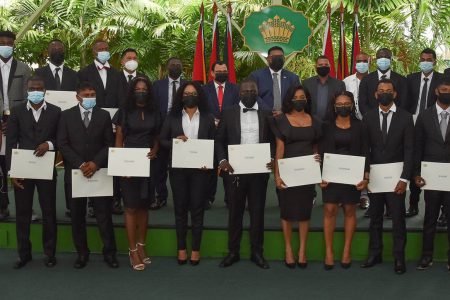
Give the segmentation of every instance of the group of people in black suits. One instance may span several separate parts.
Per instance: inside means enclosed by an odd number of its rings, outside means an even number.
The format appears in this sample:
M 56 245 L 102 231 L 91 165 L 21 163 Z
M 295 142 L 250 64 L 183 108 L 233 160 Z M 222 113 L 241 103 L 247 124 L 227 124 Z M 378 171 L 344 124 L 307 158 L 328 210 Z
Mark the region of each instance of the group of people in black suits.
M 126 49 L 121 56 L 122 71 L 109 65 L 110 54 L 107 41 L 96 41 L 93 46 L 94 61 L 77 73 L 64 65 L 64 44 L 58 40 L 51 41 L 48 48 L 49 62 L 47 66 L 37 69 L 33 77 L 28 66 L 13 59 L 14 33 L 0 31 L 0 60 L 2 80 L 15 81 L 3 85 L 3 104 L 2 130 L 6 137 L 6 157 L 2 157 L 4 175 L 10 170 L 12 150 L 17 148 L 34 150 L 36 156 L 43 156 L 48 151 L 60 151 L 64 160 L 66 205 L 72 221 L 73 240 L 78 255 L 73 267 L 84 268 L 89 260 L 86 226 L 87 207 L 97 220 L 103 245 L 104 262 L 113 269 L 118 267 L 116 244 L 111 214 L 121 210 L 120 198 L 123 202 L 131 268 L 138 271 L 144 270 L 151 260 L 146 251 L 148 210 L 166 206 L 168 193 L 166 182 L 169 177 L 173 198 L 177 240 L 177 263 L 183 265 L 189 261 L 192 266 L 199 265 L 204 213 L 214 200 L 219 174 L 223 181 L 227 205 L 229 209 L 228 228 L 229 252 L 219 265 L 223 268 L 238 262 L 243 228 L 242 223 L 247 203 L 250 219 L 251 261 L 265 270 L 270 267 L 263 254 L 264 234 L 264 214 L 267 186 L 270 177 L 268 173 L 237 175 L 228 160 L 228 145 L 270 143 L 272 160 L 265 163 L 267 168 L 274 171 L 286 252 L 285 263 L 288 268 L 307 268 L 306 245 L 312 209 L 316 195 L 315 186 L 287 187 L 279 173 L 278 159 L 314 154 L 317 161 L 322 162 L 324 152 L 367 157 L 364 178 L 355 186 L 322 182 L 324 209 L 324 228 L 326 247 L 325 270 L 334 268 L 333 236 L 339 205 L 345 209 L 345 246 L 341 261 L 342 267 L 349 268 L 351 264 L 351 240 L 356 227 L 355 208 L 368 184 L 370 164 L 404 162 L 403 172 L 394 193 L 370 194 L 370 231 L 369 258 L 361 267 L 371 267 L 381 262 L 383 213 L 386 205 L 393 220 L 395 272 L 401 274 L 406 271 L 404 252 L 406 241 L 405 212 L 405 192 L 409 181 L 419 187 L 426 184 L 420 173 L 420 161 L 447 162 L 450 158 L 447 137 L 450 82 L 432 70 L 437 56 L 426 49 L 421 55 L 421 74 L 411 76 L 411 93 L 405 78 L 390 70 L 392 54 L 387 48 L 377 51 L 377 71 L 370 73 L 362 67 L 356 75 L 361 77 L 357 95 L 347 91 L 345 83 L 331 77 L 329 61 L 324 55 L 316 59 L 317 76 L 305 80 L 301 86 L 299 76 L 284 69 L 284 50 L 278 46 L 268 50 L 268 67 L 254 72 L 238 86 L 228 81 L 227 64 L 218 60 L 211 67 L 213 80 L 204 86 L 181 78 L 182 64 L 179 58 L 170 58 L 167 63 L 167 78 L 151 83 L 146 76 L 137 72 L 138 60 L 136 49 Z M 53 179 L 49 181 L 12 178 L 15 193 L 17 234 L 19 258 L 13 267 L 22 269 L 32 258 L 29 238 L 33 196 L 36 186 L 42 211 L 45 266 L 56 266 L 56 170 Z M 128 177 L 114 178 L 115 198 L 105 197 L 73 198 L 71 175 L 76 171 L 88 178 L 107 165 L 109 147 L 149 148 L 148 157 L 155 164 L 147 178 Z M 215 141 L 215 170 L 170 168 L 172 140 L 207 139 Z M 433 239 L 441 206 L 449 201 L 448 192 L 426 191 L 425 198 L 424 250 L 419 268 L 424 269 L 432 264 Z M 63 112 L 57 107 L 44 101 L 45 90 L 76 91 L 79 104 Z M 299 225 L 300 246 L 297 260 L 292 252 L 291 238 L 293 222 Z M 187 254 L 187 235 L 189 214 L 191 219 L 192 251 Z M 108 112 L 100 108 L 120 108 L 112 120 Z M 7 217 L 7 200 L 2 200 L 1 217 Z M 423 76 L 432 80 L 420 84 L 420 93 L 415 90 Z M 362 121 L 357 119 L 357 110 L 364 115 Z M 411 203 L 409 207 L 417 210 L 417 204 Z M 419 115 L 414 127 L 413 115 Z

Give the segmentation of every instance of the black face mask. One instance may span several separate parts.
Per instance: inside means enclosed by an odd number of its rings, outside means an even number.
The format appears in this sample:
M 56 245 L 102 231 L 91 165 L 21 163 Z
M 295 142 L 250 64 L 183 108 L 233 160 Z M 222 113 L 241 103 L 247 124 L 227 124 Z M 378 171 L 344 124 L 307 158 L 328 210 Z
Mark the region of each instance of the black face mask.
M 228 73 L 218 73 L 216 74 L 215 75 L 215 80 L 220 83 L 223 83 L 228 80 Z
M 135 92 L 135 97 L 137 105 L 138 104 L 146 104 L 147 97 L 148 93 L 146 92 Z
M 168 73 L 170 78 L 171 77 L 172 79 L 176 79 L 180 77 L 182 71 L 180 66 L 172 66 L 168 68 Z
M 322 77 L 323 77 L 327 76 L 330 72 L 330 67 L 328 66 L 320 66 L 322 67 L 317 67 L 316 70 L 317 74 Z
M 247 108 L 252 108 L 255 104 L 257 100 L 257 95 L 255 94 L 244 94 L 246 95 L 241 95 L 241 101 L 243 105 Z
M 270 65 L 269 65 L 272 70 L 276 72 L 277 72 L 283 68 L 284 64 L 284 57 L 282 56 L 272 56 Z
M 450 93 L 439 93 L 438 98 L 439 102 L 444 103 L 442 104 L 449 105 L 450 103 Z
M 304 111 L 307 106 L 307 101 L 305 100 L 292 100 L 293 109 L 298 112 Z
M 61 65 L 64 61 L 65 57 L 65 53 L 61 51 L 56 51 L 58 52 L 54 52 L 50 53 L 49 57 L 51 62 L 55 65 L 57 66 Z
M 346 117 L 350 116 L 350 115 L 352 111 L 352 107 L 350 106 L 343 106 L 339 107 L 335 107 L 336 114 L 342 117 Z
M 198 96 L 183 96 L 182 101 L 185 107 L 189 108 L 193 108 L 197 106 L 199 101 Z
M 393 94 L 389 93 L 379 93 L 378 96 L 378 100 L 381 105 L 386 106 L 390 104 L 394 99 Z

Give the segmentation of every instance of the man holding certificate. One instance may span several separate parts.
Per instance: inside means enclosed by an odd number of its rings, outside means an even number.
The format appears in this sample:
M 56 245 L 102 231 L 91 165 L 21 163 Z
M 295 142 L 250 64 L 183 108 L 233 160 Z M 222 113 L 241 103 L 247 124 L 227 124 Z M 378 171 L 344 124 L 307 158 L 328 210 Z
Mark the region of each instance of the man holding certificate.
M 415 131 L 416 133 L 415 152 L 415 182 L 417 186 L 425 189 L 424 197 L 425 203 L 425 215 L 423 229 L 423 241 L 422 256 L 417 268 L 421 270 L 426 269 L 433 264 L 433 249 L 435 232 L 440 209 L 443 204 L 447 209 L 446 215 L 448 223 L 449 219 L 448 207 L 450 206 L 450 193 L 447 186 L 438 187 L 428 190 L 426 186 L 433 183 L 424 175 L 424 171 L 421 167 L 422 162 L 450 163 L 450 137 L 448 128 L 450 112 L 450 78 L 445 78 L 436 89 L 437 100 L 436 104 L 420 113 L 416 123 Z M 450 251 L 449 250 L 447 268 L 450 272 Z M 442 177 L 446 176 L 436 169 L 431 173 L 436 173 Z M 450 246 L 450 227 L 447 227 L 448 239 Z
M 58 128 L 57 143 L 65 162 L 65 182 L 69 188 L 69 195 L 72 195 L 72 169 L 79 169 L 87 179 L 92 177 L 98 169 L 107 167 L 108 148 L 113 146 L 113 139 L 112 124 L 110 114 L 96 105 L 96 95 L 95 88 L 90 82 L 81 82 L 77 89 L 77 98 L 80 104 L 62 113 Z M 93 203 L 93 208 L 96 216 L 101 237 L 104 245 L 103 249 L 104 261 L 112 268 L 118 268 L 118 263 L 116 257 L 116 245 L 111 215 L 112 201 L 110 197 L 70 198 L 71 209 L 72 231 L 74 242 L 78 256 L 73 267 L 79 269 L 85 267 L 89 259 L 89 249 L 87 243 L 86 216 L 86 208 L 87 200 L 91 199 Z
M 229 145 L 246 145 L 251 146 L 262 143 L 273 143 L 273 136 L 269 128 L 268 118 L 273 113 L 269 110 L 259 109 L 260 103 L 257 103 L 258 93 L 256 82 L 250 79 L 246 79 L 241 82 L 239 95 L 241 103 L 224 110 L 218 128 L 215 143 L 216 156 L 219 162 L 219 167 L 224 174 L 229 202 L 228 240 L 229 253 L 221 262 L 220 267 L 227 267 L 240 260 L 240 243 L 243 229 L 242 222 L 247 200 L 250 217 L 251 262 L 264 269 L 268 269 L 269 265 L 263 256 L 264 213 L 267 185 L 269 177 L 269 173 L 254 173 L 234 175 L 233 165 L 228 162 L 229 155 L 228 150 Z M 273 167 L 269 156 L 266 161 L 260 161 L 259 169 L 266 167 L 268 172 Z
M 414 127 L 412 115 L 404 110 L 396 106 L 394 102 L 397 96 L 396 88 L 393 81 L 389 79 L 383 79 L 379 81 L 375 96 L 379 103 L 379 107 L 367 112 L 363 120 L 369 140 L 369 153 L 368 157 L 370 164 L 378 164 L 403 163 L 402 173 L 394 189 L 390 192 L 370 193 L 370 220 L 369 231 L 370 235 L 369 248 L 369 257 L 360 267 L 369 268 L 382 262 L 382 255 L 383 243 L 382 239 L 383 229 L 383 215 L 384 207 L 386 203 L 392 217 L 393 251 L 395 273 L 402 274 L 406 271 L 405 260 L 406 233 L 405 214 L 405 196 L 408 180 L 412 175 L 413 167 Z M 379 185 L 380 181 L 373 184 Z M 376 180 L 382 180 L 378 176 Z
M 29 77 L 27 85 L 28 101 L 13 108 L 8 124 L 6 149 L 7 167 L 11 171 L 11 158 L 13 149 L 21 149 L 34 150 L 34 154 L 38 159 L 42 157 L 49 151 L 55 151 L 56 141 L 56 130 L 61 114 L 61 109 L 44 101 L 45 87 L 44 80 L 40 77 Z M 16 224 L 19 258 L 13 267 L 17 269 L 24 267 L 32 258 L 32 248 L 30 240 L 30 227 L 33 203 L 34 191 L 37 188 L 43 220 L 43 240 L 44 252 L 46 256 L 44 262 L 47 267 L 52 267 L 57 264 L 55 259 L 57 231 L 56 218 L 56 173 L 54 169 L 54 160 L 50 166 L 53 171 L 53 179 L 49 180 L 25 178 L 12 178 L 14 188 L 16 211 Z

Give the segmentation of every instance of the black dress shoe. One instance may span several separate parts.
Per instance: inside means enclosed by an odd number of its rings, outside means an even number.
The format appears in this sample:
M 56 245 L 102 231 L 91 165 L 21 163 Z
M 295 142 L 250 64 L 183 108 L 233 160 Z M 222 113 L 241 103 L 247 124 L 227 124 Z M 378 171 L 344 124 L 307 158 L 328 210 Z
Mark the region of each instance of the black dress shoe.
M 442 211 L 438 219 L 437 224 L 438 227 L 444 227 L 444 228 L 448 226 L 447 221 L 445 213 L 442 213 Z
M 297 266 L 302 269 L 306 269 L 308 264 L 307 262 L 298 262 L 297 260 Z
M 68 218 L 71 218 L 71 211 L 70 210 L 66 210 L 65 212 L 65 216 Z
M 416 268 L 418 270 L 425 270 L 432 266 L 433 264 L 433 262 L 432 257 L 428 256 L 423 256 L 420 260 Z
M 151 202 L 150 209 L 151 210 L 157 210 L 167 205 L 167 199 L 156 199 L 152 204 Z
M 340 262 L 341 267 L 344 269 L 348 269 L 350 268 L 352 263 L 350 262 L 346 263 L 342 262 Z
M 192 266 L 196 266 L 199 265 L 200 261 L 201 260 L 194 260 L 190 259 L 190 263 Z
M 54 267 L 57 263 L 56 258 L 53 256 L 46 256 L 44 260 L 44 264 L 45 266 L 50 268 Z
M 365 218 L 370 218 L 370 211 L 369 213 L 370 208 L 368 208 L 365 212 L 363 216 Z
M 295 269 L 296 264 L 295 262 L 291 263 L 288 263 L 285 259 L 284 263 L 287 268 L 291 269 Z
M 333 269 L 334 268 L 334 264 L 329 265 L 325 263 L 324 264 L 324 270 L 329 271 Z
M 122 215 L 124 213 L 123 210 L 122 206 L 120 202 L 120 200 L 118 200 L 114 202 L 112 209 L 112 214 L 117 215 Z
M 105 255 L 104 258 L 104 262 L 111 268 L 118 268 L 119 266 L 119 264 L 115 255 Z
M 251 257 L 251 261 L 257 265 L 259 267 L 263 269 L 269 269 L 269 265 L 268 263 L 261 254 L 252 254 Z
M 30 256 L 29 258 L 23 258 L 25 259 L 18 258 L 18 260 L 14 263 L 13 268 L 15 269 L 19 269 L 23 268 L 26 264 L 32 260 Z
M 406 266 L 404 261 L 402 260 L 395 260 L 394 265 L 394 272 L 399 275 L 404 274 L 406 271 Z
M 412 205 L 406 212 L 405 217 L 410 218 L 408 217 L 412 217 L 418 215 L 419 211 L 420 210 L 416 207 L 412 207 Z
M 219 266 L 223 268 L 224 267 L 228 267 L 237 262 L 240 260 L 240 255 L 236 253 L 229 253 L 221 262 Z
M 87 217 L 88 216 L 90 218 L 96 218 L 95 212 L 93 207 L 88 207 Z
M 205 203 L 205 208 L 203 209 L 207 210 L 210 210 L 212 206 L 212 202 L 211 201 L 207 201 L 206 205 Z
M 384 216 L 385 219 L 392 219 L 390 212 L 387 210 L 386 209 Z
M 0 209 L 0 221 L 6 220 L 10 215 L 10 213 L 8 209 L 7 208 L 5 209 Z
M 187 259 L 177 259 L 178 266 L 179 265 L 185 265 L 187 263 Z
M 370 256 L 361 266 L 361 268 L 370 268 L 378 264 L 382 263 L 382 259 L 381 255 L 376 255 L 378 256 Z
M 88 260 L 89 262 L 89 256 L 79 255 L 76 260 L 74 264 L 74 268 L 79 269 L 80 269 L 84 268 L 87 264 Z

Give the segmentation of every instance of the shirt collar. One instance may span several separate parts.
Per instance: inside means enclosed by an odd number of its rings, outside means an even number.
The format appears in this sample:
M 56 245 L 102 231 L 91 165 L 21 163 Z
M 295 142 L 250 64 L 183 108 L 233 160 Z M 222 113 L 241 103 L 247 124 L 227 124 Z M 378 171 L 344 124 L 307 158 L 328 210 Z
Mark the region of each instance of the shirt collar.
M 242 112 L 244 108 L 248 108 L 241 102 L 239 102 L 239 106 L 241 107 L 241 110 Z M 256 110 L 258 110 L 258 104 L 256 101 L 254 105 L 252 108 Z
M 44 99 L 43 103 L 42 107 L 41 105 L 39 109 L 35 110 L 32 106 L 30 102 L 31 101 L 27 101 L 26 107 L 28 111 L 29 110 L 31 109 L 35 111 L 46 110 L 47 106 L 46 102 L 45 101 Z
M 171 83 L 175 81 L 179 84 L 181 83 L 181 77 L 176 78 L 178 79 L 173 79 L 170 77 L 168 77 L 169 83 L 169 85 L 173 84 Z
M 391 78 L 391 69 L 390 69 L 385 73 L 384 74 L 379 70 L 377 68 L 378 76 L 379 81 L 383 75 L 386 75 L 386 78 L 389 79 Z
M 396 103 L 393 103 L 388 112 L 392 112 L 395 113 L 397 109 L 396 105 L 394 104 Z M 379 106 L 379 113 L 383 113 L 381 112 L 385 113 L 384 112 Z
M 440 116 L 440 115 L 444 110 L 439 106 L 437 102 L 436 101 L 436 105 L 435 103 L 436 107 L 438 116 Z M 450 115 L 450 107 L 445 110 L 446 111 L 447 111 Z
M 276 73 L 280 76 L 281 76 L 281 73 L 283 69 L 280 69 L 280 70 L 276 72 L 269 67 L 269 69 L 271 73 L 271 74 L 273 78 L 273 74 Z
M 6 63 L 2 60 L 0 58 L 0 66 L 3 67 L 4 65 L 8 65 L 6 66 L 11 67 L 13 58 L 11 55 L 11 57 Z
M 434 71 L 433 71 L 426 77 L 422 71 L 421 73 L 421 80 L 422 82 L 424 78 L 428 78 L 429 80 L 430 81 L 431 81 L 433 77 Z
M 89 111 L 92 115 L 93 108 L 89 109 L 88 110 L 84 108 L 81 104 L 80 102 L 79 105 L 79 106 L 81 114 L 84 115 L 84 112 Z
M 106 64 L 104 64 L 100 63 L 96 58 L 94 61 L 94 62 L 97 67 L 98 68 L 103 69 L 104 67 L 109 68 L 110 68 L 109 62 L 108 61 L 104 63 Z
M 65 64 L 62 64 L 59 66 L 54 65 L 54 64 L 50 62 L 48 63 L 50 68 L 52 72 L 53 73 L 54 73 L 56 68 L 60 68 L 61 73 L 63 69 L 63 65 Z
M 185 116 L 189 117 L 188 116 L 188 114 L 185 110 L 184 108 L 182 111 L 182 115 Z M 193 116 L 200 115 L 200 112 L 198 108 L 197 109 L 194 114 Z
M 218 89 L 219 85 L 223 86 L 223 88 L 225 88 L 226 82 L 225 82 L 221 84 L 220 84 L 215 81 L 213 81 L 215 86 L 215 89 Z
M 132 73 L 127 72 L 124 68 L 123 71 L 123 72 L 126 78 L 128 79 L 128 76 L 131 75 L 133 76 L 134 79 L 137 75 L 137 71 L 136 70 Z

